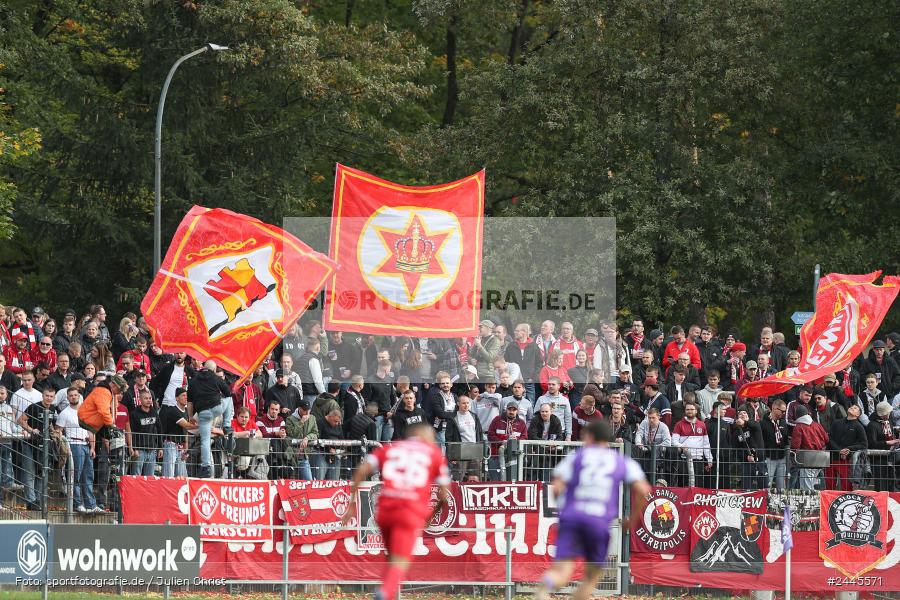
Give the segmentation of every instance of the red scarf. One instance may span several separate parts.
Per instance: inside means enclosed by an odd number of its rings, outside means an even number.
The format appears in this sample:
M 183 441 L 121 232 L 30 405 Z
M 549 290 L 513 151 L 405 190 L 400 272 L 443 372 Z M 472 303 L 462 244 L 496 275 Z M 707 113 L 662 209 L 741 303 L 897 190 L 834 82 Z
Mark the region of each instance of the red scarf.
M 637 334 L 635 333 L 631 333 L 631 336 L 634 343 L 632 348 L 635 350 L 640 350 L 642 347 L 642 343 L 644 339 L 644 333 Z

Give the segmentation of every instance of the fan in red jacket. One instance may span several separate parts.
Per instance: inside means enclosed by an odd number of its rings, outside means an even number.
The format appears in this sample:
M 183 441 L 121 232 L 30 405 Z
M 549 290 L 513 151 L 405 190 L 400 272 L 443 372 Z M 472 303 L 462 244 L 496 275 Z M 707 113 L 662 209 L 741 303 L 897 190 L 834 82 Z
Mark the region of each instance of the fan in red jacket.
M 699 351 L 695 344 L 687 339 L 683 328 L 679 326 L 673 326 L 670 332 L 672 339 L 666 347 L 663 354 L 662 363 L 663 367 L 667 369 L 672 365 L 677 363 L 678 355 L 683 352 L 687 352 L 690 358 L 690 364 L 699 371 L 701 368 L 701 359 Z
M 524 420 L 520 419 L 518 413 L 518 406 L 516 402 L 511 401 L 506 404 L 506 414 L 496 416 L 490 423 L 487 431 L 487 435 L 490 445 L 491 456 L 496 457 L 500 446 L 510 439 L 527 439 L 527 427 Z
M 824 428 L 817 422 L 813 422 L 806 407 L 800 405 L 796 410 L 796 416 L 795 425 L 791 437 L 791 449 L 810 450 L 821 450 L 825 449 L 829 439 L 828 435 Z
M 13 345 L 5 347 L 4 354 L 6 360 L 7 368 L 16 375 L 20 375 L 25 371 L 34 370 L 34 364 L 31 350 L 29 346 L 27 333 L 19 332 L 13 335 Z

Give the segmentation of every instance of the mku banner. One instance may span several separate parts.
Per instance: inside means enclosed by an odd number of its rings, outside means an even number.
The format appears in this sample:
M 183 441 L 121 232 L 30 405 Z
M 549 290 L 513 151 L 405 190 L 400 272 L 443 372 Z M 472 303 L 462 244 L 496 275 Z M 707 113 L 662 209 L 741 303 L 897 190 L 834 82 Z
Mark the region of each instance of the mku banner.
M 408 573 L 411 580 L 504 582 L 508 534 L 512 562 L 512 575 L 515 581 L 539 581 L 554 551 L 556 518 L 542 500 L 542 483 L 522 482 L 513 484 L 493 483 L 471 489 L 473 501 L 464 509 L 460 485 L 453 483 L 449 500 L 427 525 L 414 551 L 416 567 Z M 263 489 L 271 485 L 273 506 L 280 507 L 272 515 L 274 524 L 303 525 L 289 534 L 289 577 L 296 579 L 310 579 L 340 582 L 348 580 L 379 581 L 387 558 L 381 536 L 374 519 L 381 482 L 367 482 L 361 486 L 356 504 L 360 533 L 333 531 L 339 514 L 346 510 L 347 482 L 306 482 L 290 481 L 258 482 Z M 126 476 L 119 481 L 124 523 L 185 523 L 197 509 L 194 501 L 198 492 L 206 505 L 227 496 L 232 504 L 239 493 L 249 504 L 261 501 L 258 493 L 250 490 L 224 490 L 229 481 L 179 479 Z M 201 575 L 208 578 L 279 579 L 282 571 L 281 530 L 266 540 L 251 540 L 238 524 L 227 525 L 243 512 L 203 509 L 211 524 L 203 525 Z M 618 551 L 621 540 L 615 537 L 611 549 Z M 454 531 L 465 527 L 478 531 Z M 431 500 L 436 501 L 437 487 Z M 303 537 L 308 530 L 313 537 Z

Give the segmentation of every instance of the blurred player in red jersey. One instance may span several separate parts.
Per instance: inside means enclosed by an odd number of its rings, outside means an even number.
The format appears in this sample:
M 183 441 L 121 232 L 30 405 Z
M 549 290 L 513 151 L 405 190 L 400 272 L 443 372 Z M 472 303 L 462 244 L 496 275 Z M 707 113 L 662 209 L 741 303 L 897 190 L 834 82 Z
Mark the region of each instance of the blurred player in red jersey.
M 383 486 L 378 499 L 375 519 L 381 531 L 389 559 L 382 586 L 375 594 L 376 600 L 393 600 L 399 591 L 400 583 L 407 571 L 415 544 L 426 524 L 442 506 L 448 496 L 450 479 L 446 460 L 436 443 L 434 429 L 428 424 L 418 424 L 408 427 L 405 439 L 387 446 L 379 447 L 367 456 L 354 473 L 351 491 L 351 501 L 343 518 L 344 525 L 355 515 L 359 484 L 380 469 Z M 440 486 L 436 507 L 430 507 L 432 483 Z

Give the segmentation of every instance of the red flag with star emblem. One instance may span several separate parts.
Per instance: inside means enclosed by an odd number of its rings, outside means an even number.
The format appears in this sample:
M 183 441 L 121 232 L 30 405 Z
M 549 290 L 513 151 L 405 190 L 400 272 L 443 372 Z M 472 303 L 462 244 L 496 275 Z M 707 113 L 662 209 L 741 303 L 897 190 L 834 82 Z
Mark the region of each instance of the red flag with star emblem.
M 800 331 L 802 360 L 798 366 L 781 371 L 772 376 L 741 386 L 738 397 L 766 397 L 784 392 L 797 385 L 802 385 L 843 369 L 869 345 L 900 289 L 900 276 L 885 276 L 881 286 L 873 283 L 882 273 L 878 271 L 864 275 L 830 274 L 821 279 L 817 293 L 816 305 L 817 309 L 813 318 L 806 323 Z
M 480 297 L 485 175 L 483 171 L 451 183 L 421 187 L 394 184 L 358 170 L 338 165 L 335 183 L 330 256 L 342 266 L 332 278 L 324 316 L 325 329 L 378 334 L 404 334 L 422 337 L 457 337 L 471 335 L 477 331 Z
M 167 352 L 184 352 L 202 359 L 212 359 L 225 369 L 246 378 L 269 353 L 300 316 L 337 266 L 326 256 L 311 249 L 298 239 L 283 230 L 250 217 L 222 209 L 211 209 L 195 206 L 187 214 L 177 229 L 161 267 L 141 304 L 141 309 L 156 343 Z

